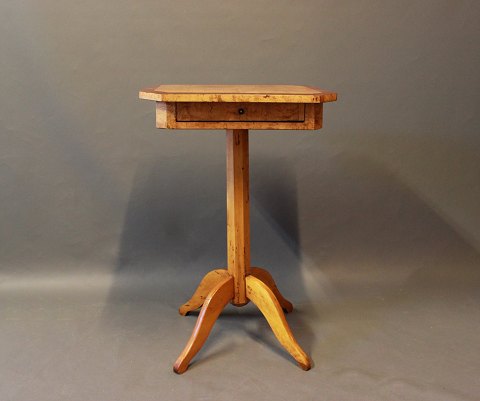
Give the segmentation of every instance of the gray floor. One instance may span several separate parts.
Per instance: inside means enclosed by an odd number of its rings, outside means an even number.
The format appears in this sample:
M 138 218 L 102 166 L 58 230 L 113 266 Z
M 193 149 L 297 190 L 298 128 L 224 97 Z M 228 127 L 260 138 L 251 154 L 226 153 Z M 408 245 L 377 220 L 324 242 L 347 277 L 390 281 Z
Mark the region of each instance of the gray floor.
M 160 295 L 156 291 L 161 282 L 141 283 L 128 287 L 117 283 L 114 291 L 107 278 L 95 277 L 79 280 L 67 277 L 64 282 L 37 277 L 31 283 L 25 278 L 10 282 L 1 293 L 0 347 L 0 398 L 5 401 L 80 400 L 281 400 L 478 400 L 480 392 L 480 342 L 478 336 L 480 325 L 480 297 L 473 277 L 444 287 L 438 283 L 425 287 L 420 276 L 407 285 L 394 289 L 369 285 L 314 303 L 299 304 L 288 320 L 298 340 L 313 357 L 316 366 L 309 372 L 301 371 L 279 346 L 261 315 L 251 306 L 239 309 L 229 306 L 220 318 L 204 348 L 186 373 L 180 376 L 172 373 L 172 365 L 191 332 L 196 316 L 180 317 L 175 308 L 193 287 L 193 280 L 185 289 L 174 291 L 170 283 Z M 462 271 L 468 259 L 449 260 L 452 270 Z
M 226 400 L 433 400 L 480 400 L 480 254 L 473 245 L 438 213 L 402 187 L 393 188 L 387 202 L 367 186 L 361 201 L 340 193 L 339 202 L 324 203 L 318 219 L 300 222 L 302 231 L 288 225 L 282 227 L 252 208 L 252 260 L 271 271 L 284 295 L 294 303 L 295 309 L 287 318 L 299 342 L 313 358 L 316 366 L 308 372 L 302 371 L 278 345 L 265 320 L 252 305 L 241 308 L 228 307 L 218 320 L 209 339 L 187 372 L 180 376 L 173 373 L 172 365 L 190 335 L 197 316 L 181 317 L 176 310 L 189 296 L 204 273 L 219 266 L 224 258 L 223 220 L 214 223 L 219 238 L 212 240 L 211 251 L 199 252 L 193 237 L 184 250 L 179 239 L 171 239 L 172 249 L 159 248 L 156 219 L 135 217 L 134 213 L 127 214 L 120 248 L 111 252 L 118 255 L 116 265 L 89 266 L 74 263 L 43 266 L 4 266 L 0 278 L 0 401 L 47 401 Z M 146 243 L 140 233 L 151 232 L 151 241 Z

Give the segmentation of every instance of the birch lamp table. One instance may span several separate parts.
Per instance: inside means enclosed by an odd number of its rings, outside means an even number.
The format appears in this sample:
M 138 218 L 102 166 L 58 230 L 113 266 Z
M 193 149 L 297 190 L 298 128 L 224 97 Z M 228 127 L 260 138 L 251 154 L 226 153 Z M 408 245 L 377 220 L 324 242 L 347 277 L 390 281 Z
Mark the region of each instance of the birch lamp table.
M 263 130 L 314 130 L 322 128 L 323 103 L 337 100 L 336 93 L 307 86 L 277 85 L 161 85 L 139 91 L 139 98 L 156 101 L 156 127 L 171 129 L 226 129 L 227 211 L 227 244 L 228 268 L 210 271 L 202 280 L 190 300 L 179 308 L 182 315 L 202 307 L 192 334 L 185 348 L 176 361 L 173 368 L 176 373 L 182 373 L 186 371 L 191 360 L 204 344 L 216 320 L 223 309 L 229 302 L 236 306 L 242 306 L 252 301 L 264 315 L 278 340 L 304 370 L 311 369 L 311 360 L 296 341 L 287 323 L 284 312 L 292 312 L 292 304 L 281 295 L 269 271 L 250 265 L 249 190 L 249 168 L 248 129 Z

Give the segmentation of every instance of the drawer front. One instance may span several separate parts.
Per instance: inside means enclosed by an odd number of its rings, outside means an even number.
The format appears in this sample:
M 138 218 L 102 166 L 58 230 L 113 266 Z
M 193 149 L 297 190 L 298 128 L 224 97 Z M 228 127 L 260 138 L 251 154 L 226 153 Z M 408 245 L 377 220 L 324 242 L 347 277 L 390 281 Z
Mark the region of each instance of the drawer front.
M 293 103 L 232 103 L 184 102 L 176 102 L 176 121 L 181 122 L 303 122 L 305 119 L 305 105 Z

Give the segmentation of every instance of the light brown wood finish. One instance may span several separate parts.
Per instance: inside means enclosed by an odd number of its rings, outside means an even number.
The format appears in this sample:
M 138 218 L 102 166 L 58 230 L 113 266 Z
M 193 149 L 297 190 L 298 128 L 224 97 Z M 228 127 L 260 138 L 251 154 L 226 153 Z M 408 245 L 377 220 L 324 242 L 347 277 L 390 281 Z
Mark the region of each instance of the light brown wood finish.
M 178 373 L 184 372 L 191 360 L 204 343 L 214 323 L 224 306 L 230 302 L 238 307 L 251 301 L 256 304 L 266 318 L 279 341 L 296 360 L 303 369 L 308 370 L 311 366 L 310 360 L 294 338 L 284 316 L 282 308 L 287 312 L 292 312 L 292 304 L 281 295 L 270 273 L 263 269 L 250 267 L 249 187 L 248 130 L 312 130 L 321 128 L 323 119 L 323 103 L 337 100 L 336 93 L 307 86 L 283 85 L 162 85 L 140 91 L 139 98 L 156 101 L 156 124 L 158 128 L 179 129 L 227 129 L 227 238 L 228 270 L 216 270 L 206 275 L 190 300 L 179 308 L 180 314 L 185 315 L 190 311 L 202 306 L 194 331 L 187 345 L 175 363 L 174 370 Z
M 246 276 L 246 282 L 247 296 L 260 310 L 265 317 L 273 331 L 276 337 L 281 344 L 292 356 L 297 362 L 302 369 L 307 370 L 311 369 L 311 361 L 307 355 L 302 349 L 295 339 L 289 327 L 279 303 L 274 294 L 268 285 L 253 275 Z
M 274 104 L 246 103 L 171 103 L 156 102 L 156 122 L 157 128 L 180 129 L 251 129 L 262 130 L 266 129 L 283 130 L 312 130 L 321 128 L 322 122 L 323 104 L 288 104 L 284 103 Z M 248 112 L 241 116 L 237 111 L 243 107 Z M 267 116 L 266 112 L 270 108 L 273 116 Z M 253 107 L 253 121 L 246 121 L 252 114 Z M 297 118 L 300 120 L 286 120 L 289 118 Z M 266 121 L 260 121 L 263 115 Z M 237 121 L 232 120 L 238 116 Z M 294 116 L 298 111 L 298 117 Z
M 250 240 L 249 217 L 249 163 L 248 140 L 248 130 L 228 130 L 226 135 L 227 139 L 226 151 L 227 155 L 227 244 L 228 270 L 234 279 L 234 297 L 232 303 L 235 305 L 242 305 L 248 303 L 245 292 L 245 276 L 250 273 Z
M 262 130 L 266 129 L 291 130 L 312 130 L 322 128 L 323 102 L 336 101 L 336 93 L 307 86 L 283 85 L 161 85 L 155 88 L 148 88 L 140 91 L 139 98 L 156 101 L 156 123 L 158 128 L 181 129 L 251 129 Z M 241 109 L 245 110 L 243 114 L 237 113 Z
M 156 102 L 156 128 L 174 128 L 176 120 L 175 115 L 176 111 L 176 107 L 175 103 L 170 103 Z
M 305 120 L 305 109 L 304 104 L 290 103 L 222 103 L 190 102 L 178 102 L 176 105 L 176 122 L 212 122 L 231 121 L 254 122 L 262 121 L 267 122 L 300 122 Z
M 226 269 L 218 269 L 211 271 L 205 275 L 194 293 L 189 301 L 182 305 L 179 309 L 179 313 L 184 316 L 188 313 L 197 309 L 201 307 L 211 290 L 218 284 L 226 279 L 230 277 L 230 275 Z
M 289 85 L 160 85 L 160 86 L 144 89 L 139 92 L 140 99 L 153 100 L 163 102 L 228 102 L 281 103 L 320 103 L 334 101 L 337 99 L 336 93 L 309 86 Z
M 266 270 L 261 268 L 255 267 L 251 267 L 251 275 L 257 278 L 267 285 L 271 290 L 277 299 L 284 312 L 289 313 L 293 312 L 293 307 L 292 303 L 285 299 L 278 289 L 274 280 L 271 274 Z
M 216 285 L 209 293 L 203 305 L 192 334 L 186 346 L 175 363 L 173 370 L 177 373 L 182 373 L 186 371 L 191 360 L 201 348 L 205 342 L 214 324 L 225 305 L 229 303 L 233 296 L 233 277 L 228 277 Z

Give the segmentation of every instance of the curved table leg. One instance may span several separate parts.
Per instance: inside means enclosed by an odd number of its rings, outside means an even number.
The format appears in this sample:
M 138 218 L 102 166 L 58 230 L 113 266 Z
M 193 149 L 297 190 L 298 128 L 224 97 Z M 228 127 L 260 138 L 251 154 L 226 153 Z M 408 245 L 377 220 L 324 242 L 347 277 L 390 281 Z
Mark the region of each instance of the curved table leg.
M 285 299 L 278 289 L 274 280 L 271 274 L 265 269 L 256 267 L 251 267 L 251 274 L 260 280 L 270 288 L 274 294 L 280 304 L 282 308 L 285 313 L 290 313 L 293 311 L 293 307 L 292 303 Z
M 267 284 L 252 275 L 246 276 L 246 290 L 247 296 L 260 310 L 265 317 L 272 329 L 276 337 L 281 344 L 293 357 L 302 369 L 307 370 L 311 369 L 311 362 L 309 358 L 294 338 L 286 320 L 281 307 L 274 294 Z
M 205 300 L 201 310 L 192 334 L 186 346 L 175 363 L 173 368 L 174 372 L 181 374 L 187 370 L 190 360 L 194 357 L 204 344 L 214 324 L 225 305 L 231 301 L 234 295 L 233 277 L 229 276 L 216 285 L 210 292 Z
M 219 283 L 226 278 L 231 276 L 226 269 L 217 269 L 212 271 L 211 271 L 205 275 L 196 290 L 192 296 L 189 301 L 188 301 L 179 308 L 179 313 L 184 316 L 188 314 L 188 313 L 201 307 L 210 291 Z

